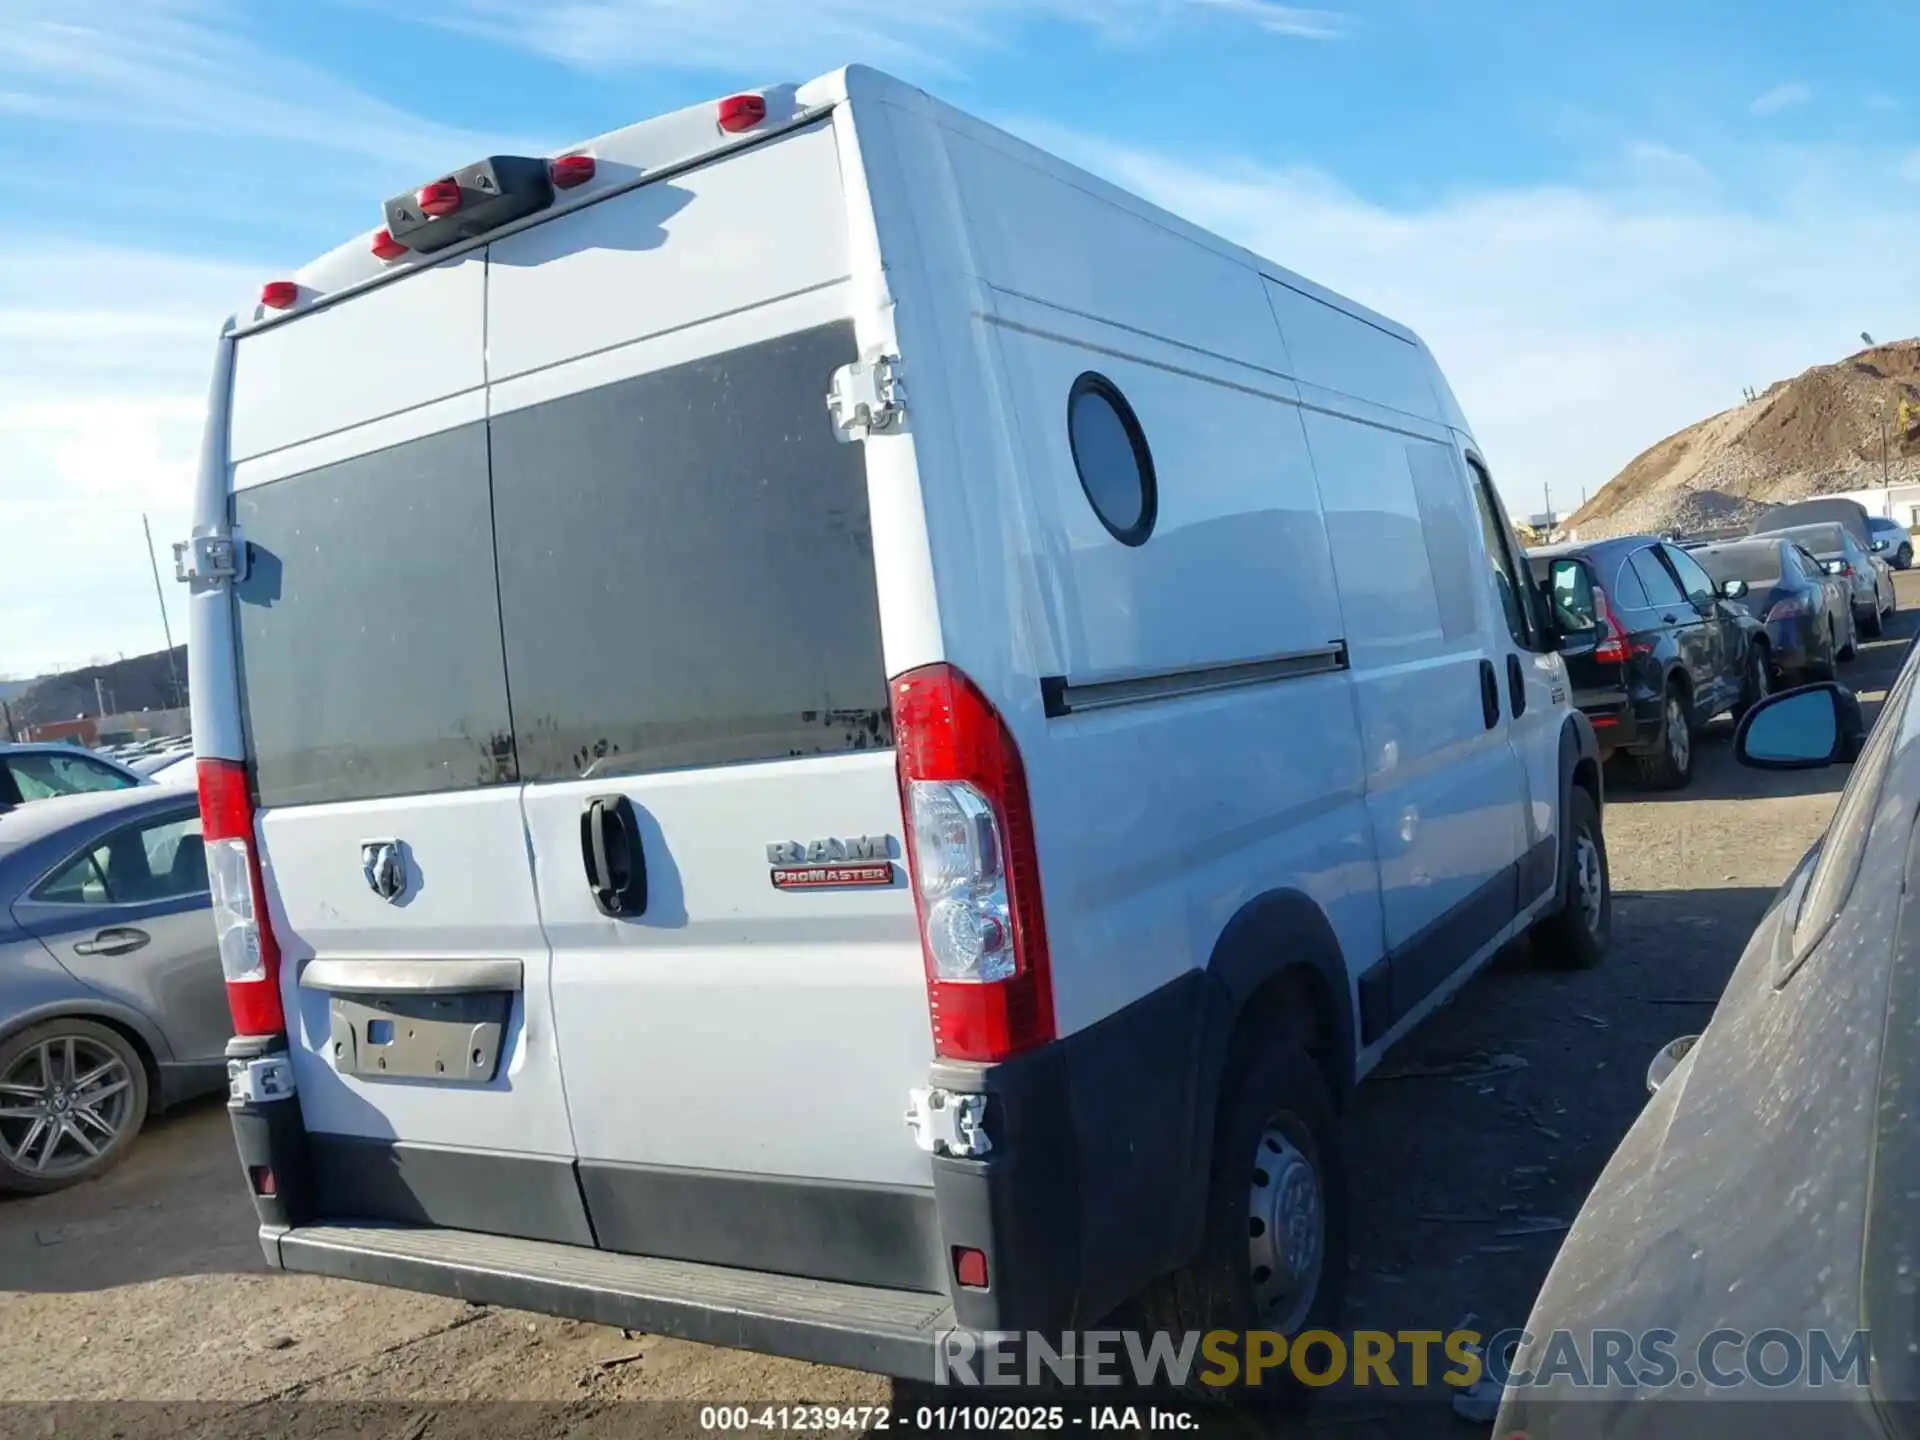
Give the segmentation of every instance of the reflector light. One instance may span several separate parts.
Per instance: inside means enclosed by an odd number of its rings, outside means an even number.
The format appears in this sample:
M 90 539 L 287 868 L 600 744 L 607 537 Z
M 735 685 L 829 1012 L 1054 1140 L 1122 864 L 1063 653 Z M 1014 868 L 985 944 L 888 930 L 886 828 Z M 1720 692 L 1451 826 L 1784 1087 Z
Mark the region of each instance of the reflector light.
M 572 188 L 593 179 L 596 169 L 596 162 L 592 156 L 575 154 L 558 157 L 549 163 L 549 172 L 552 183 L 558 190 Z
M 977 1249 L 961 1247 L 953 1247 L 953 1259 L 955 1276 L 959 1285 L 966 1288 L 983 1290 L 988 1288 L 989 1282 L 987 1261 L 983 1252 Z
M 408 248 L 395 240 L 388 229 L 382 228 L 373 233 L 370 249 L 373 255 L 383 261 L 391 261 L 402 257 L 408 253 Z
M 757 94 L 742 94 L 729 97 L 720 101 L 718 109 L 718 123 L 721 130 L 731 133 L 737 133 L 750 129 L 765 119 L 767 110 L 765 97 Z
M 271 1198 L 277 1195 L 277 1180 L 270 1166 L 251 1166 L 249 1170 L 249 1176 L 253 1191 L 258 1196 Z
M 425 216 L 440 217 L 451 214 L 460 209 L 462 202 L 460 186 L 453 179 L 443 179 L 423 187 L 416 193 L 416 202 Z
M 294 281 L 271 281 L 263 286 L 260 297 L 260 303 L 268 308 L 283 309 L 291 307 L 298 299 L 298 286 Z

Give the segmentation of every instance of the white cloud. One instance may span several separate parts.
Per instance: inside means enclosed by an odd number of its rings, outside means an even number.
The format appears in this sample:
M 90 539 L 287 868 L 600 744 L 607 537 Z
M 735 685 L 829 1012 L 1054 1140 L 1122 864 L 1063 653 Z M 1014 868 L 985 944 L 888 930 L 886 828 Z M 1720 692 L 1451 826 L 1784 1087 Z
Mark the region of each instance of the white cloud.
M 1346 17 L 1338 11 L 1282 5 L 1274 0 L 944 0 L 941 4 L 919 5 L 890 0 L 622 0 L 576 0 L 558 7 L 531 0 L 414 0 L 402 10 L 413 18 L 524 47 L 582 69 L 654 66 L 798 79 L 852 60 L 932 71 L 956 70 L 964 52 L 987 52 L 1003 42 L 1006 21 L 1055 18 L 1119 39 L 1147 40 L 1186 20 L 1228 18 L 1276 35 L 1323 40 L 1345 33 Z
M 1752 113 L 1759 116 L 1769 116 L 1810 102 L 1814 97 L 1814 92 L 1810 85 L 1796 81 L 1782 84 L 1771 89 L 1754 99 L 1750 107 Z
M 1203 164 L 1024 125 L 1027 133 L 1168 208 L 1413 327 L 1435 350 L 1515 506 L 1533 509 L 1546 485 L 1561 506 L 1595 490 L 1638 452 L 1675 430 L 1739 402 L 1742 386 L 1761 386 L 1848 353 L 1862 328 L 1886 337 L 1910 333 L 1910 235 L 1920 232 L 1920 198 L 1869 179 L 1887 158 L 1855 155 L 1769 155 L 1756 168 L 1774 181 L 1771 189 L 1716 175 L 1690 189 L 1639 175 L 1631 162 L 1606 184 L 1475 189 L 1419 206 L 1393 207 L 1365 199 L 1323 172 L 1220 161 Z
M 224 265 L 128 250 L 48 242 L 0 245 L 0 534 L 8 538 L 0 579 L 0 674 L 34 674 L 101 656 L 157 650 L 165 643 L 140 520 L 150 515 L 176 642 L 184 639 L 184 599 L 171 579 L 167 546 L 186 533 L 207 381 L 219 326 L 233 296 L 245 293 L 252 272 Z
M 166 129 L 216 136 L 240 136 L 298 145 L 309 160 L 328 153 L 420 171 L 443 168 L 497 145 L 458 128 L 436 124 L 360 90 L 320 68 L 253 42 L 223 0 L 0 0 L 0 110 L 83 126 Z

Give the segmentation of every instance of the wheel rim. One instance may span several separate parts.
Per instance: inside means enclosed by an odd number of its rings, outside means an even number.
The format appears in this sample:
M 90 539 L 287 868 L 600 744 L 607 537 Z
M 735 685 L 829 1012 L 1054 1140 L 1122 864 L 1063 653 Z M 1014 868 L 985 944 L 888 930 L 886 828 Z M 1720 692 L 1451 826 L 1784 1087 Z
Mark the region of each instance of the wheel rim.
M 1686 770 L 1690 754 L 1690 739 L 1684 711 L 1678 698 L 1669 698 L 1667 710 L 1667 740 L 1669 755 L 1675 769 Z
M 1582 828 L 1576 841 L 1575 854 L 1575 881 L 1583 919 L 1590 934 L 1597 938 L 1601 931 L 1604 911 L 1605 881 L 1599 846 L 1590 831 Z
M 1285 1334 L 1293 1334 L 1306 1317 L 1316 1294 L 1324 1257 L 1325 1208 L 1320 1178 L 1311 1161 L 1276 1122 L 1268 1125 L 1257 1140 L 1249 1198 L 1249 1260 L 1254 1302 L 1262 1323 Z
M 53 1179 L 83 1173 L 96 1165 L 116 1142 L 127 1124 L 133 1099 L 133 1081 L 124 1062 L 106 1044 L 84 1035 L 53 1036 L 21 1054 L 0 1078 L 0 1155 L 23 1173 Z

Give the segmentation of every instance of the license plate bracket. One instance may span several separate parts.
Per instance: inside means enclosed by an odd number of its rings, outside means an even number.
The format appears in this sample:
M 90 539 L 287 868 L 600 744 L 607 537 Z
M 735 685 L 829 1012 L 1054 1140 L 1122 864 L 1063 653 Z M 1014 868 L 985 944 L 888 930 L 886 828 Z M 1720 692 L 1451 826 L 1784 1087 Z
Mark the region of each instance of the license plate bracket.
M 337 1071 L 364 1079 L 423 1079 L 485 1084 L 495 1078 L 511 997 L 510 991 L 428 994 L 333 994 L 330 1001 L 331 1055 Z

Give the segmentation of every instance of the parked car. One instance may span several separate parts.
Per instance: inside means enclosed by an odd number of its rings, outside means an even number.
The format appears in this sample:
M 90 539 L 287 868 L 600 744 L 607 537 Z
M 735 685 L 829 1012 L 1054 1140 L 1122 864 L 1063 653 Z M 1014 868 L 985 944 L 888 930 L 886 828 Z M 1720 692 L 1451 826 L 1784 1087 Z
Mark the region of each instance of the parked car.
M 1775 533 L 1807 525 L 1838 524 L 1850 534 L 1862 549 L 1870 550 L 1874 536 L 1870 514 L 1860 502 L 1845 497 L 1827 496 L 1789 504 L 1772 506 L 1754 518 L 1749 524 L 1747 534 L 1752 535 Z
M 152 778 L 160 771 L 192 755 L 191 744 L 149 751 L 128 762 L 130 768 L 145 777 Z
M 1892 519 L 1883 517 L 1870 517 L 1869 524 L 1875 542 L 1874 549 L 1895 570 L 1905 570 L 1911 567 L 1914 553 L 1911 533 L 1907 527 Z
M 1412 333 L 902 84 L 861 68 L 618 130 L 557 161 L 502 156 L 461 171 L 458 228 L 418 220 L 412 192 L 388 206 L 388 227 L 301 270 L 222 335 L 186 573 L 199 777 L 236 1028 L 232 1113 L 270 1261 L 927 1380 L 941 1330 L 1057 1332 L 1138 1299 L 1174 1330 L 1325 1324 L 1349 1267 L 1336 1110 L 1363 1073 L 1515 935 L 1538 926 L 1554 963 L 1597 963 L 1610 929 L 1597 741 L 1567 697 L 1563 657 L 1595 642 L 1551 627 L 1486 467 L 1435 363 Z
M 1704 1347 L 1723 1335 L 1786 1337 L 1806 1362 L 1816 1335 L 1840 1355 L 1859 1331 L 1870 1337 L 1856 1378 L 1810 1389 L 1807 1366 L 1784 1365 L 1777 1343 L 1764 1364 L 1779 1381 L 1721 1390 L 1721 1397 L 1776 1400 L 1824 1399 L 1822 1406 L 1769 1405 L 1761 1434 L 1901 1435 L 1920 1395 L 1920 1313 L 1914 1306 L 1920 1155 L 1913 1100 L 1920 1083 L 1920 887 L 1915 884 L 1914 822 L 1920 807 L 1920 647 L 1913 647 L 1863 745 L 1860 708 L 1846 688 L 1827 683 L 1777 695 L 1753 709 L 1735 739 L 1736 758 L 1764 770 L 1853 766 L 1827 831 L 1793 870 L 1753 934 L 1703 1033 L 1661 1048 L 1648 1072 L 1652 1097 L 1593 1187 L 1548 1275 L 1525 1329 L 1543 1343 L 1552 1331 L 1669 1332 L 1669 1352 L 1692 1374 Z M 1639 1377 L 1639 1356 L 1624 1375 L 1592 1370 L 1593 1387 L 1531 1386 L 1542 1345 L 1522 1345 L 1494 1433 L 1554 1437 L 1618 1435 L 1624 1414 L 1641 1417 L 1632 1434 L 1697 1434 L 1687 1416 L 1714 1415 L 1714 1405 L 1675 1404 L 1664 1417 L 1647 1390 L 1618 1383 Z M 1752 1371 L 1754 1350 L 1731 1341 L 1714 1354 L 1722 1373 Z
M 1697 545 L 1687 550 L 1717 585 L 1722 598 L 1763 623 L 1775 676 L 1785 686 L 1834 677 L 1841 636 L 1853 635 L 1850 579 L 1829 575 L 1818 560 L 1786 538 L 1764 537 L 1755 539 Z
M 1766 629 L 1744 610 L 1724 600 L 1708 574 L 1684 551 L 1653 536 L 1643 535 L 1536 548 L 1527 554 L 1533 575 L 1550 597 L 1557 625 L 1567 630 L 1595 626 L 1599 642 L 1591 652 L 1566 659 L 1575 703 L 1593 724 L 1603 756 L 1630 755 L 1644 784 L 1663 789 L 1684 788 L 1692 774 L 1694 733 L 1711 718 L 1727 710 L 1741 711 L 1769 692 L 1773 661 Z
M 193 787 L 196 783 L 196 771 L 192 751 L 171 753 L 157 758 L 145 772 L 146 778 L 152 783 L 161 785 Z
M 40 1194 L 98 1175 L 123 1158 L 150 1112 L 224 1085 L 224 1049 L 230 1031 L 197 804 L 187 792 L 144 786 L 54 798 L 0 815 L 0 1188 Z
M 1858 632 L 1872 638 L 1881 635 L 1885 618 L 1897 609 L 1897 597 L 1890 567 L 1842 525 L 1818 524 L 1763 534 L 1778 534 L 1793 540 L 1822 562 L 1829 573 L 1849 580 L 1852 609 Z M 1850 646 L 1841 658 L 1851 658 Z
M 0 744 L 0 813 L 30 801 L 83 792 L 125 789 L 144 783 L 144 777 L 128 765 L 61 742 Z

